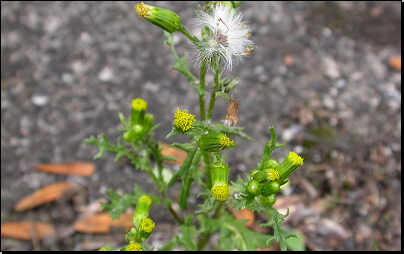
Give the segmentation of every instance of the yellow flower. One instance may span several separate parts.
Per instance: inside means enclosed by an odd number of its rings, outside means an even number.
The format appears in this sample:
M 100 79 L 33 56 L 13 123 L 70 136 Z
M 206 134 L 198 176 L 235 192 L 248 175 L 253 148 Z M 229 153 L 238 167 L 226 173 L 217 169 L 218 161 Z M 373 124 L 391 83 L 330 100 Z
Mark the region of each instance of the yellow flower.
M 215 199 L 219 201 L 223 201 L 227 199 L 230 195 L 230 190 L 228 186 L 228 181 L 229 171 L 228 166 L 224 163 L 219 160 L 212 164 L 210 171 L 211 180 L 212 184 L 211 193 Z
M 147 233 L 151 233 L 155 227 L 155 223 L 149 218 L 146 218 L 142 220 L 140 224 L 140 230 L 145 232 Z
M 144 195 L 138 199 L 138 200 L 135 211 L 133 217 L 133 222 L 137 229 L 138 228 L 139 228 L 142 221 L 144 219 L 149 217 L 149 212 L 151 207 L 152 201 L 148 196 Z
M 147 107 L 147 102 L 140 98 L 139 98 L 132 100 L 132 109 L 138 111 L 146 111 Z
M 126 251 L 142 251 L 142 248 L 140 244 L 138 243 L 131 243 L 126 247 Z
M 264 170 L 257 172 L 253 177 L 254 180 L 256 180 L 261 183 L 263 182 L 272 181 L 278 180 L 280 177 L 280 175 L 278 171 L 274 169 L 264 169 Z
M 215 185 L 211 190 L 211 192 L 214 198 L 219 201 L 223 201 L 227 199 L 230 195 L 230 191 L 228 185 Z
M 218 152 L 222 150 L 231 146 L 234 146 L 234 142 L 232 140 L 228 138 L 226 134 L 220 133 L 209 133 L 201 136 L 198 143 L 199 147 L 204 151 L 211 152 Z
M 279 174 L 280 183 L 284 182 L 290 175 L 290 174 L 300 166 L 303 165 L 303 158 L 302 158 L 294 152 L 291 151 L 285 159 L 278 167 L 276 170 L 280 173 Z
M 177 111 L 174 116 L 175 120 L 174 121 L 174 126 L 175 126 L 185 132 L 186 131 L 192 128 L 193 121 L 194 123 L 195 121 L 195 115 L 189 114 L 188 115 L 187 110 L 182 111 L 177 108 Z

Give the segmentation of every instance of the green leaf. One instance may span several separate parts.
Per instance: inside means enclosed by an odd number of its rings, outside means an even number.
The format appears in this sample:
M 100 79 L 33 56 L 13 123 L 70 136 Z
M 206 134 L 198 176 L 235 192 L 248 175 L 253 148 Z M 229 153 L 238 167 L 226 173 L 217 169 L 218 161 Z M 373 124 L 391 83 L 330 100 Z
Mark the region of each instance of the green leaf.
M 198 230 L 196 229 L 195 225 L 192 224 L 193 219 L 193 215 L 188 215 L 185 219 L 184 224 L 180 226 L 179 225 L 179 229 L 182 234 L 182 238 L 177 237 L 177 242 L 182 245 L 183 245 L 186 251 L 197 251 L 197 244 L 196 242 Z
M 127 194 L 121 195 L 111 189 L 106 192 L 109 197 L 111 203 L 109 204 L 104 203 L 100 203 L 102 207 L 102 211 L 108 211 L 112 219 L 119 219 L 121 214 L 128 207 L 133 205 L 137 203 L 137 201 L 141 196 L 146 195 L 152 200 L 154 206 L 158 204 L 169 202 L 155 196 L 142 191 L 136 184 L 134 190 L 134 195 Z
M 111 189 L 106 192 L 109 197 L 111 204 L 101 203 L 102 209 L 101 211 L 108 211 L 108 212 L 113 220 L 115 219 L 119 219 L 122 212 L 128 207 L 137 203 L 137 199 L 135 195 L 125 194 L 122 196 L 117 193 Z
M 294 234 L 298 237 L 290 237 L 286 239 L 286 243 L 289 250 L 294 251 L 306 251 L 305 242 L 304 238 L 305 239 L 304 235 L 297 231 L 293 230 L 291 230 L 290 233 Z
M 219 244 L 222 250 L 232 250 L 236 248 L 240 251 L 254 251 L 258 248 L 266 247 L 265 241 L 268 237 L 257 232 L 252 231 L 248 229 L 243 225 L 246 221 L 236 221 L 233 217 L 226 213 L 222 213 L 219 219 L 214 219 L 215 222 L 220 225 L 220 233 Z
M 128 123 L 127 123 L 125 118 L 123 114 L 124 113 L 119 112 L 119 118 L 123 126 L 126 127 L 128 126 Z
M 236 182 L 231 182 L 230 189 L 237 197 L 229 201 L 231 208 L 235 208 L 237 210 L 242 210 L 249 207 L 251 211 L 261 213 L 267 214 L 269 220 L 266 224 L 261 224 L 260 227 L 266 227 L 274 229 L 274 236 L 271 237 L 266 241 L 268 245 L 273 241 L 276 241 L 280 244 L 281 250 L 287 250 L 286 239 L 290 237 L 295 236 L 293 233 L 287 232 L 282 229 L 281 222 L 289 215 L 289 211 L 284 215 L 280 214 L 277 210 L 271 207 L 267 207 L 262 205 L 258 202 L 259 198 L 250 196 L 245 193 L 245 188 L 248 184 L 248 180 L 244 182 L 239 175 Z M 250 179 L 250 175 L 246 175 L 246 179 Z
M 231 126 L 233 127 L 226 126 L 221 123 L 213 123 L 212 126 L 216 132 L 224 133 L 225 134 L 229 136 L 234 135 L 234 136 L 238 136 L 244 139 L 249 141 L 253 141 L 253 139 L 242 131 L 243 129 L 244 131 L 245 127 L 237 127 Z
M 180 133 L 178 130 L 178 128 L 177 128 L 174 126 L 173 126 L 171 131 L 168 135 L 167 133 L 166 139 L 170 137 L 174 136 L 178 134 L 182 134 L 184 133 Z
M 278 148 L 284 147 L 287 143 L 279 144 L 277 141 L 277 137 L 275 132 L 275 128 L 273 126 L 269 128 L 271 133 L 272 139 L 271 141 L 267 142 L 264 152 L 262 156 L 261 161 L 258 165 L 258 170 L 262 170 L 268 159 L 269 160 L 271 158 L 272 154 L 273 151 Z
M 189 195 L 189 190 L 191 185 L 194 180 L 194 176 L 196 172 L 200 158 L 202 154 L 201 150 L 198 148 L 197 142 L 192 143 L 181 144 L 175 143 L 172 144 L 168 147 L 176 147 L 183 150 L 187 153 L 187 157 L 184 162 L 182 166 L 173 175 L 173 176 L 167 185 L 167 189 L 173 185 L 177 178 L 181 177 L 182 181 L 179 194 L 179 199 L 178 203 L 182 212 L 187 206 L 186 200 L 188 199 Z

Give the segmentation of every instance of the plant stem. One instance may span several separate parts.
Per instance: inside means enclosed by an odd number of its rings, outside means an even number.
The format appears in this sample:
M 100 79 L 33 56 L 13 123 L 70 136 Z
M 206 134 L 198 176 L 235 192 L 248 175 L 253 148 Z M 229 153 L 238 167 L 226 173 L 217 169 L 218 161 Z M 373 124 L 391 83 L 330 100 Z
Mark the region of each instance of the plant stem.
M 206 233 L 208 234 L 201 234 L 203 235 L 202 239 L 198 242 L 197 247 L 199 248 L 196 250 L 201 251 L 203 249 L 209 240 L 211 235 L 211 233 Z M 216 208 L 214 213 L 212 217 L 213 218 L 217 218 L 219 214 L 219 212 L 223 204 L 223 202 L 220 202 Z
M 209 154 L 208 152 L 204 151 L 203 153 L 203 157 L 205 165 L 206 184 L 206 187 L 210 190 L 212 187 L 210 173 L 210 166 L 211 164 Z
M 184 35 L 190 39 L 195 46 L 197 46 L 197 43 L 200 41 L 195 37 L 190 35 L 184 27 L 182 27 L 179 31 L 183 33 Z
M 199 99 L 200 111 L 200 115 L 201 121 L 205 121 L 205 116 L 206 116 L 205 112 L 205 108 L 204 93 L 199 93 Z M 200 76 L 200 90 L 203 91 L 205 90 L 205 77 L 207 68 L 206 63 L 203 63 L 201 67 Z
M 207 119 L 208 121 L 211 120 L 212 115 L 214 106 L 215 105 L 216 95 L 216 91 L 219 81 L 219 70 L 215 70 L 217 71 L 214 71 L 214 82 L 212 85 L 212 92 L 210 100 L 209 105 L 207 116 Z

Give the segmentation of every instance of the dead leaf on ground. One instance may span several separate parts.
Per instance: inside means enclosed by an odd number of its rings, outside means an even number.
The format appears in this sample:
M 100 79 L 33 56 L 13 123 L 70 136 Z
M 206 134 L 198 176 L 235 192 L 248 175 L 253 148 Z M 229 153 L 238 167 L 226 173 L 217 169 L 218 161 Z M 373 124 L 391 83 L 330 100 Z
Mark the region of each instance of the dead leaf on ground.
M 54 201 L 61 198 L 66 190 L 73 188 L 72 184 L 65 182 L 61 182 L 52 185 L 46 186 L 30 195 L 24 198 L 18 202 L 14 208 L 15 211 L 18 212 L 24 211 L 41 205 L 47 203 Z
M 170 156 L 173 157 L 177 159 L 177 161 L 164 161 L 170 164 L 175 164 L 182 165 L 185 160 L 187 156 L 187 153 L 184 151 L 178 148 L 174 147 L 166 148 L 170 145 L 169 144 L 163 143 L 161 143 L 161 147 L 164 149 L 160 153 L 166 156 Z
M 35 169 L 38 171 L 57 174 L 71 175 L 90 176 L 95 172 L 95 165 L 94 163 L 84 162 L 73 162 L 75 163 L 55 164 L 47 164 L 37 165 Z
M 1 236 L 4 237 L 13 238 L 23 240 L 32 240 L 33 236 L 37 239 L 41 239 L 45 237 L 55 235 L 55 230 L 51 224 L 40 222 L 21 221 L 19 222 L 7 222 L 1 223 Z
M 79 232 L 86 233 L 94 233 L 101 234 L 109 232 L 111 226 L 121 227 L 125 229 L 129 229 L 134 227 L 132 220 L 133 214 L 121 214 L 120 219 L 112 221 L 112 219 L 108 213 L 98 213 L 84 218 L 75 222 L 74 225 L 74 229 Z
M 388 60 L 388 64 L 393 68 L 399 71 L 401 71 L 401 56 L 397 56 L 393 57 L 390 57 Z
M 235 211 L 235 209 L 230 209 L 230 204 L 228 204 L 228 207 L 230 211 L 236 220 L 248 220 L 245 224 L 244 222 L 244 226 L 251 229 L 254 225 L 255 221 L 255 216 L 253 212 L 247 209 Z

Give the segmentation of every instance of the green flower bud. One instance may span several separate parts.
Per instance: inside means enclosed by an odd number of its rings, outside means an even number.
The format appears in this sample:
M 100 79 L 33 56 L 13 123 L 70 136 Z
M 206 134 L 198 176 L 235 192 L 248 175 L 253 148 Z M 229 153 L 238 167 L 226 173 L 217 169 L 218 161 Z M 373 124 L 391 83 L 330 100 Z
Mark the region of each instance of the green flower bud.
M 269 196 L 265 196 L 261 195 L 259 201 L 260 199 L 260 203 L 264 206 L 271 206 L 276 203 L 276 199 L 275 194 L 273 194 Z
M 137 203 L 133 218 L 133 223 L 135 224 L 136 228 L 140 228 L 140 224 L 142 221 L 144 219 L 149 217 L 149 212 L 151 207 L 152 201 L 149 197 L 144 195 L 139 198 Z
M 133 228 L 131 229 L 126 233 L 125 238 L 126 242 L 130 243 L 131 242 L 135 242 L 138 237 L 138 230 L 137 228 Z
M 276 169 L 279 165 L 278 161 L 273 159 L 271 159 L 266 162 L 264 167 L 262 168 L 267 169 Z
M 135 9 L 139 16 L 146 19 L 153 24 L 157 26 L 170 33 L 181 30 L 184 27 L 181 23 L 181 19 L 175 12 L 168 10 L 152 6 L 147 5 L 142 2 L 142 3 L 136 5 Z
M 140 124 L 142 124 L 144 118 L 145 112 L 147 108 L 147 102 L 139 98 L 132 100 L 132 108 L 131 115 L 129 120 L 131 125 Z
M 261 194 L 264 196 L 268 196 L 274 194 L 276 194 L 280 189 L 280 184 L 276 181 L 272 181 L 274 182 L 270 182 L 262 186 Z
M 255 180 L 256 180 L 261 183 L 266 182 L 275 181 L 279 179 L 279 174 L 277 170 L 273 169 L 265 169 L 258 172 L 253 176 L 254 181 Z
M 255 169 L 251 171 L 250 177 L 253 178 L 255 174 L 259 172 L 259 170 L 257 169 Z
M 146 132 L 152 127 L 154 122 L 154 118 L 152 114 L 147 114 L 144 116 L 143 125 L 145 129 L 145 133 Z
M 294 152 L 290 152 L 283 162 L 281 163 L 277 169 L 277 170 L 279 173 L 279 178 L 278 182 L 282 183 L 289 177 L 292 172 L 300 166 L 303 165 L 303 159 L 298 155 Z
M 257 181 L 255 180 L 251 180 L 246 187 L 246 190 L 247 194 L 254 196 L 258 196 L 261 192 L 261 188 L 262 188 L 261 184 Z
M 210 172 L 211 179 L 212 185 L 211 192 L 213 196 L 216 200 L 223 201 L 229 197 L 230 195 L 230 190 L 228 186 L 228 184 L 229 170 L 227 165 L 221 161 L 216 161 L 212 166 Z
M 226 134 L 220 133 L 210 133 L 208 134 L 202 135 L 199 140 L 199 148 L 204 151 L 211 152 L 218 152 L 230 146 L 234 146 L 234 142 L 227 137 Z
M 134 140 L 135 136 L 133 132 L 131 131 L 127 131 L 129 132 L 125 132 L 122 137 L 123 137 L 123 138 L 126 142 L 130 143 Z

